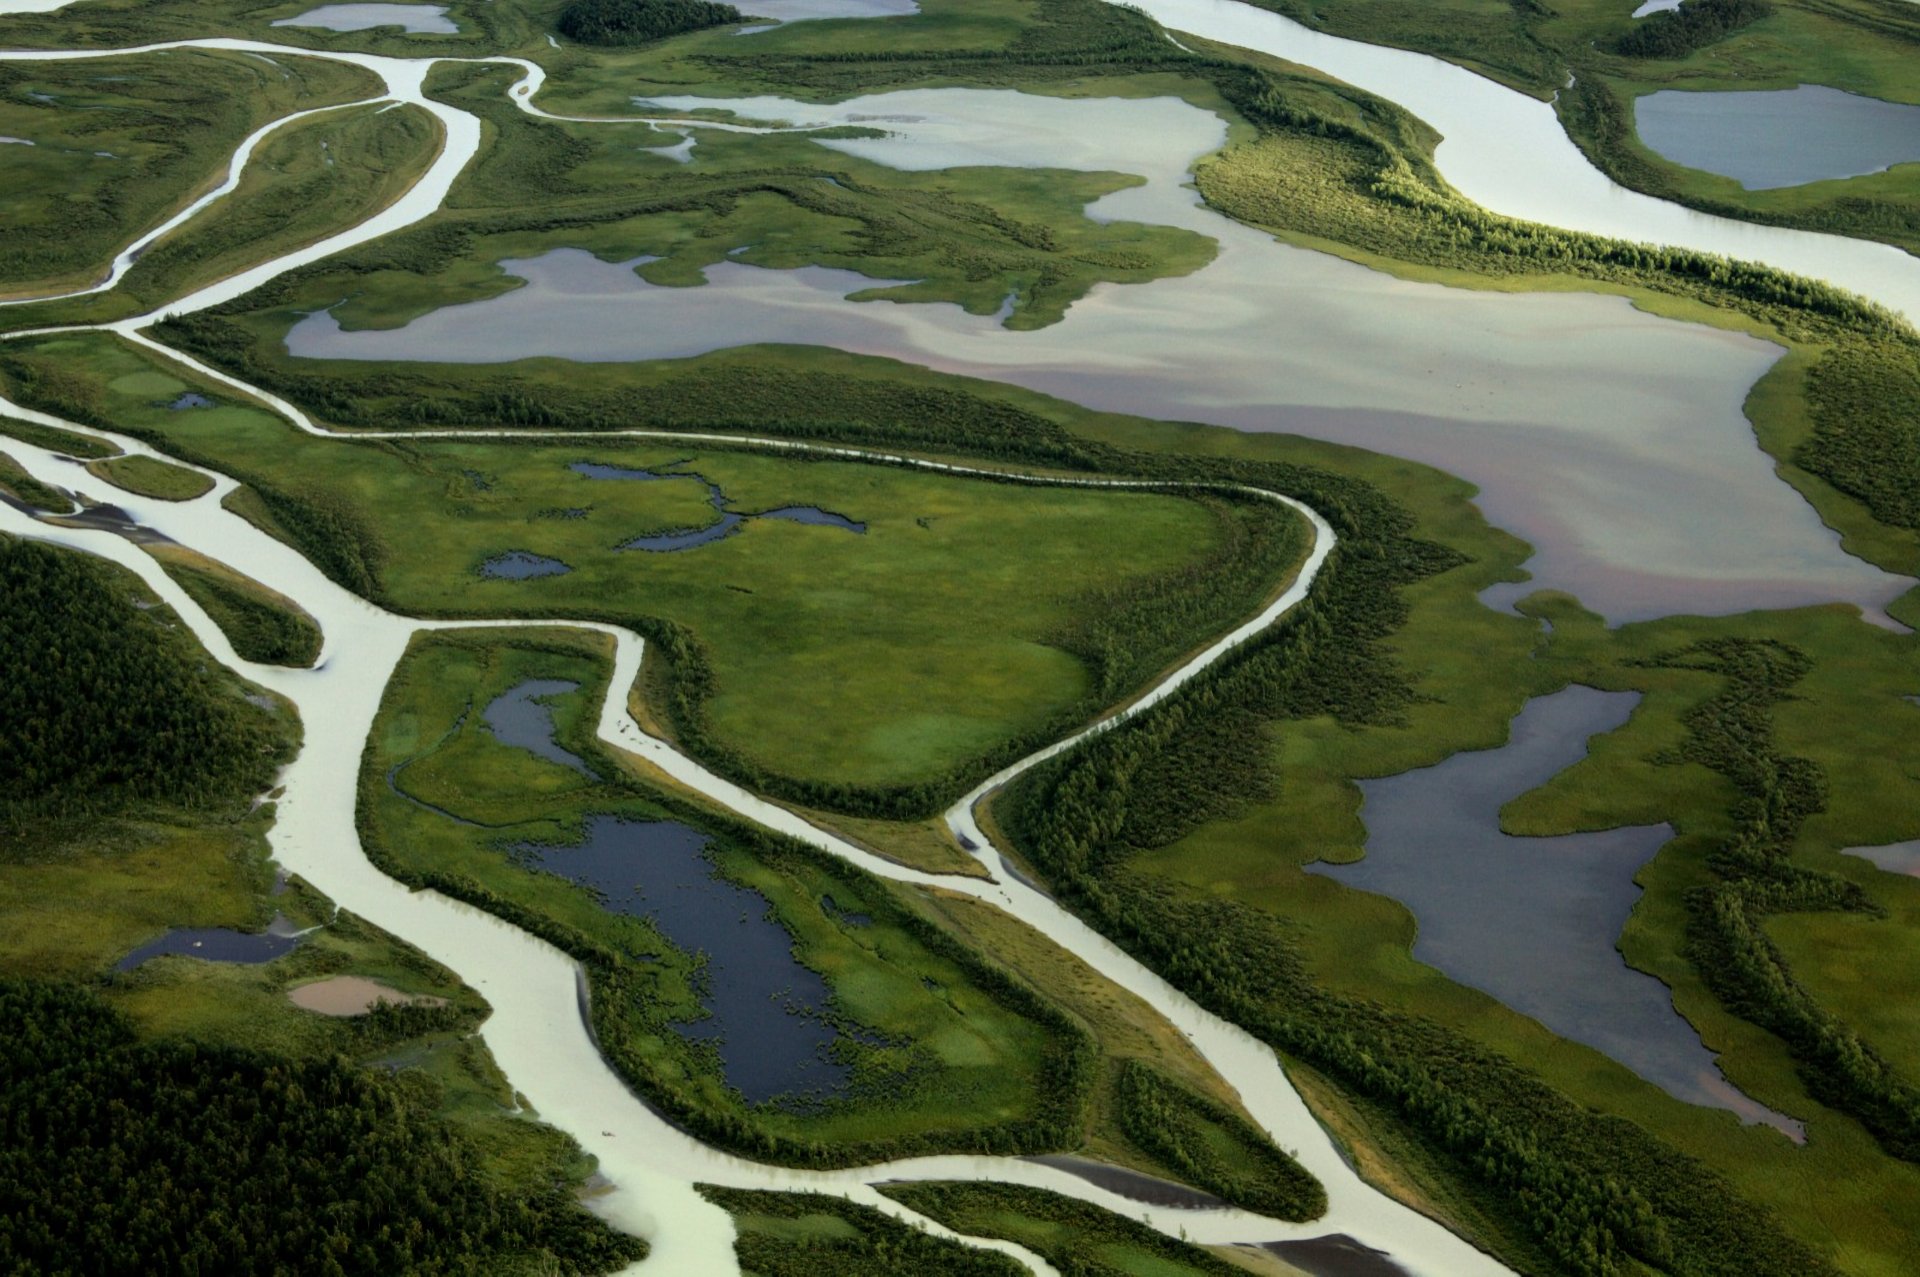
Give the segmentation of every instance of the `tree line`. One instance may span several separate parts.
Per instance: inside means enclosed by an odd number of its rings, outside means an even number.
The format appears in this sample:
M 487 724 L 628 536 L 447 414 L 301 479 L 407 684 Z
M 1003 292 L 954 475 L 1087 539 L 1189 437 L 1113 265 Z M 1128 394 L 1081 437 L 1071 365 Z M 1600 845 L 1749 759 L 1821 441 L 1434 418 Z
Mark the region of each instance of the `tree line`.
M 1793 863 L 1791 850 L 1806 821 L 1826 807 L 1825 771 L 1811 759 L 1781 754 L 1774 741 L 1771 711 L 1811 669 L 1811 660 L 1799 649 L 1773 641 L 1717 638 L 1651 659 L 1646 665 L 1711 672 L 1724 680 L 1719 692 L 1684 716 L 1688 735 L 1670 758 L 1699 763 L 1726 777 L 1742 795 L 1733 812 L 1737 830 L 1707 858 L 1719 880 L 1689 890 L 1688 957 L 1727 1009 L 1769 1031 L 1788 1045 L 1801 1078 L 1817 1101 L 1854 1116 L 1895 1158 L 1920 1163 L 1920 1088 L 1846 1024 L 1820 1006 L 1798 982 L 1763 926 L 1767 916 L 1785 913 L 1835 911 L 1876 916 L 1882 912 L 1856 883 L 1837 875 Z

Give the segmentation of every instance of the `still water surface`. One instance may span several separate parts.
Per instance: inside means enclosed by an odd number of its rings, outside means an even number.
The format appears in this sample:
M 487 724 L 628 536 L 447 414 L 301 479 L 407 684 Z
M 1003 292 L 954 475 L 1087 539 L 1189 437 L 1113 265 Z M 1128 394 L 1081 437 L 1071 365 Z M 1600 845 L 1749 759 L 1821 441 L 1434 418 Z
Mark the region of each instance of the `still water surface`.
M 1878 172 L 1900 163 L 1920 161 L 1920 106 L 1883 101 L 1824 86 L 1804 84 L 1789 90 L 1713 92 L 1662 90 L 1635 100 L 1636 128 L 1644 144 L 1674 163 L 1733 178 L 1748 190 L 1776 188 Z
M 1638 693 L 1608 693 L 1576 685 L 1529 702 L 1513 723 L 1509 743 L 1497 749 L 1455 755 L 1434 767 L 1360 783 L 1368 840 L 1364 859 L 1348 865 L 1309 865 L 1310 871 L 1401 901 L 1417 918 L 1414 957 L 1544 1023 L 1559 1035 L 1595 1047 L 1682 1100 L 1732 1110 L 1749 1122 L 1767 1122 L 1799 1138 L 1799 1125 L 1746 1097 L 1728 1084 L 1692 1026 L 1676 1012 L 1665 984 L 1627 966 L 1615 946 L 1642 891 L 1633 878 L 1673 834 L 1668 825 L 1623 828 L 1546 838 L 1511 837 L 1499 829 L 1500 808 L 1584 757 L 1589 737 L 1623 726 L 1639 700 Z
M 1057 325 L 1022 333 L 948 304 L 850 303 L 847 295 L 899 283 L 821 267 L 776 272 L 731 259 L 708 269 L 704 288 L 658 288 L 622 264 L 569 248 L 500 264 L 523 285 L 492 299 L 443 307 L 393 331 L 346 331 L 331 313 L 308 314 L 287 335 L 289 350 L 306 358 L 497 362 L 544 355 L 594 362 L 668 358 L 763 342 L 820 344 L 1028 386 L 1101 409 L 1325 438 L 1429 462 L 1475 482 L 1488 518 L 1532 542 L 1537 582 L 1573 592 L 1614 621 L 1844 600 L 1876 613 L 1910 584 L 1850 557 L 1757 447 L 1740 405 L 1780 348 L 1737 334 L 1655 318 L 1616 298 L 1571 294 L 1501 295 L 1410 283 L 1273 240 L 1200 207 L 1185 183 L 1190 162 L 1225 141 L 1220 119 L 1177 100 L 1051 99 L 1002 90 L 943 89 L 877 94 L 826 107 L 781 99 L 656 99 L 670 109 L 719 105 L 751 118 L 887 128 L 888 137 L 823 141 L 821 145 L 914 172 L 975 164 L 1139 173 L 1147 183 L 1094 202 L 1089 216 L 1181 226 L 1217 241 L 1216 261 L 1189 276 L 1142 285 L 1097 287 Z
M 448 17 L 445 6 L 424 4 L 347 3 L 322 6 L 293 17 L 274 21 L 271 25 L 277 27 L 309 27 L 341 32 L 350 32 L 395 26 L 413 34 L 456 34 L 460 28 Z
M 831 999 L 825 979 L 793 957 L 793 937 L 770 916 L 766 897 L 721 878 L 705 854 L 709 838 L 695 828 L 673 821 L 640 821 L 599 813 L 587 818 L 584 842 L 571 846 L 524 844 L 516 850 L 538 866 L 598 892 L 609 910 L 649 919 L 679 949 L 705 955 L 703 1002 L 711 1017 L 681 1027 L 687 1038 L 716 1044 L 726 1081 L 754 1104 L 785 1096 L 822 1096 L 842 1088 L 851 1072 L 829 1054 L 837 1032 L 817 1014 Z

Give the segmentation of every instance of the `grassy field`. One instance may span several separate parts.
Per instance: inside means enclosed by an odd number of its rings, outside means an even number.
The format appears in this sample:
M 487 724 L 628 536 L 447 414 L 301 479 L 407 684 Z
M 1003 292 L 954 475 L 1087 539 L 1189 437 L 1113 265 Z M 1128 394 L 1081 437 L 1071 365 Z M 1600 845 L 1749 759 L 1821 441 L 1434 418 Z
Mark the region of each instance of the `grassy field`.
M 1036 1020 L 1028 1008 L 878 883 L 744 834 L 638 784 L 590 736 L 607 675 L 606 650 L 596 641 L 549 631 L 438 634 L 418 641 L 390 688 L 363 767 L 361 826 L 378 863 L 407 882 L 433 884 L 532 927 L 584 958 L 593 985 L 596 1028 L 607 1055 L 653 1102 L 706 1137 L 785 1160 L 855 1162 L 905 1151 L 982 1147 L 982 1140 L 1012 1140 L 1059 1109 L 1075 1129 L 1084 1081 L 1048 1073 L 1060 1052 L 1082 1049 L 1064 1020 Z M 695 1044 L 678 1026 L 701 1019 L 698 957 L 676 947 L 649 920 L 612 911 L 595 894 L 512 854 L 517 845 L 574 843 L 591 814 L 690 822 L 713 838 L 706 853 L 718 874 L 765 897 L 770 915 L 793 936 L 795 958 L 825 977 L 833 1002 L 816 1010 L 846 1028 L 833 1052 L 854 1068 L 848 1091 L 837 1097 L 796 1096 L 750 1104 L 719 1075 L 712 1047 Z M 575 682 L 579 690 L 550 698 L 560 744 L 595 768 L 588 776 L 499 741 L 480 723 L 480 711 L 507 690 L 533 677 Z
M 410 612 L 456 616 L 595 617 L 645 627 L 667 621 L 690 630 L 712 670 L 711 700 L 701 707 L 715 742 L 764 770 L 844 787 L 940 783 L 975 760 L 1090 715 L 1099 705 L 1093 659 L 1070 656 L 1066 635 L 1096 603 L 1104 614 L 1136 586 L 1168 606 L 1138 623 L 1115 675 L 1129 688 L 1258 606 L 1299 554 L 1293 518 L 1268 507 L 1215 507 L 1178 496 L 1015 486 L 858 464 L 814 462 L 664 442 L 328 441 L 301 435 L 266 413 L 162 370 L 141 354 L 97 336 L 10 342 L 0 353 L 28 378 L 45 366 L 77 386 L 75 406 L 193 460 L 220 467 L 300 510 L 317 509 L 356 538 L 348 552 L 370 568 L 361 591 Z M 691 476 L 658 483 L 586 478 L 568 468 L 577 461 L 695 473 L 718 485 L 742 513 L 808 504 L 866 523 L 866 532 L 750 519 L 735 536 L 681 553 L 616 552 L 630 538 L 713 523 L 707 487 Z M 1207 561 L 1248 519 L 1277 533 L 1206 579 L 1170 579 L 1192 563 Z M 529 580 L 484 579 L 481 564 L 515 550 L 564 561 L 572 572 Z M 213 406 L 171 412 L 164 405 L 193 387 L 215 399 Z M 969 614 L 998 618 L 991 628 L 962 623 Z M 1090 540 L 1107 548 L 1097 559 L 1080 550 Z
M 0 296 L 34 296 L 94 283 L 116 252 L 220 181 L 232 151 L 258 126 L 293 111 L 370 96 L 378 87 L 370 74 L 342 64 L 291 58 L 279 66 L 228 53 L 178 51 L 159 55 L 65 63 L 0 64 L 0 135 L 33 143 L 0 147 L 3 197 L 0 201 Z
M 257 147 L 237 188 L 144 252 L 113 290 L 79 299 L 13 307 L 0 312 L 0 324 L 16 329 L 55 325 L 105 323 L 137 315 L 259 263 L 299 249 L 374 215 L 402 195 L 433 159 L 442 141 L 437 121 L 414 106 L 393 109 L 371 106 L 330 112 L 285 126 Z
M 733 1214 L 738 1234 L 735 1250 L 744 1270 L 760 1277 L 832 1277 L 857 1272 L 863 1277 L 916 1277 L 933 1271 L 958 1277 L 1013 1277 L 1026 1269 L 1008 1257 L 929 1236 L 878 1211 L 827 1194 L 750 1191 L 707 1186 L 701 1191 Z
M 136 494 L 169 501 L 189 501 L 203 495 L 213 487 L 213 480 L 199 472 L 140 455 L 130 455 L 94 461 L 87 467 L 90 474 Z

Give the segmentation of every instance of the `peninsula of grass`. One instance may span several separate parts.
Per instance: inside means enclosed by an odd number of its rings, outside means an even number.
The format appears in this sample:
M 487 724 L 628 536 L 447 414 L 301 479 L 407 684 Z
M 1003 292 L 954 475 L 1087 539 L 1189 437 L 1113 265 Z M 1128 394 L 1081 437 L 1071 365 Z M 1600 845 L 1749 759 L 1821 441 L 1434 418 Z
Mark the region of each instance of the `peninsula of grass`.
M 65 513 L 72 509 L 74 503 L 57 490 L 37 480 L 11 456 L 0 451 L 0 493 L 37 510 L 56 513 Z
M 302 668 L 312 666 L 321 653 L 324 638 L 316 621 L 293 601 L 218 562 L 176 544 L 159 543 L 143 546 L 219 626 L 242 659 L 260 663 Z
M 416 106 L 343 108 L 293 123 L 271 134 L 253 151 L 238 187 L 142 253 L 113 289 L 84 297 L 8 308 L 0 312 L 0 323 L 15 329 L 57 325 L 107 323 L 141 314 L 243 270 L 300 249 L 371 217 L 401 197 L 432 161 L 443 141 L 437 121 Z
M 887 1196 L 963 1234 L 1000 1238 L 1023 1245 L 1072 1277 L 1239 1277 L 1245 1270 L 1199 1248 L 1150 1227 L 1072 1197 L 1037 1188 L 994 1182 L 897 1181 L 878 1186 Z
M 142 455 L 127 455 L 91 462 L 87 468 L 91 474 L 128 491 L 144 496 L 166 501 L 189 501 L 204 495 L 214 487 L 214 480 L 200 472 Z
M 4 195 L 0 195 L 0 297 L 37 296 L 94 284 L 115 254 L 223 179 L 232 152 L 248 134 L 272 119 L 300 110 L 374 95 L 378 84 L 369 73 L 341 63 L 295 58 L 276 64 L 229 52 L 175 51 L 168 54 L 27 63 L 0 62 L 0 135 L 25 141 L 6 145 Z
M 0 377 L 17 393 L 79 421 L 109 422 L 187 460 L 233 473 L 255 490 L 279 528 L 340 583 L 413 615 L 601 619 L 640 629 L 666 658 L 657 709 L 683 743 L 754 784 L 813 805 L 878 815 L 928 814 L 1028 748 L 1085 721 L 1250 614 L 1289 579 L 1306 549 L 1305 525 L 1275 502 L 1214 491 L 1150 492 L 1007 483 L 886 466 L 672 442 L 602 439 L 361 441 L 318 439 L 232 398 L 178 413 L 164 406 L 183 392 L 213 389 L 108 336 L 70 335 L 0 344 Z M 710 483 L 742 514 L 808 505 L 864 524 L 864 532 L 751 517 L 727 538 L 677 553 L 618 549 L 634 538 L 716 522 Z M 484 576 L 488 562 L 516 551 L 555 560 L 572 570 L 522 581 Z M 808 384 L 775 381 L 760 411 L 783 418 Z M 658 406 L 699 412 L 711 380 L 697 376 Z M 658 481 L 587 477 L 571 468 L 581 462 L 667 475 Z M 902 401 L 888 392 L 870 410 L 890 416 Z M 941 411 L 947 399 L 930 395 L 917 412 Z M 754 420 L 711 424 L 752 431 Z
M 936 1272 L 946 1277 L 1017 1277 L 1028 1270 L 1006 1255 L 927 1234 L 880 1211 L 828 1194 L 741 1190 L 708 1185 L 700 1189 L 707 1198 L 732 1213 L 737 1231 L 735 1251 L 743 1270 L 764 1277 L 838 1277 L 855 1272 L 864 1277 L 917 1277 Z
M 435 632 L 417 638 L 390 685 L 361 770 L 359 821 L 363 843 L 378 866 L 401 881 L 468 900 L 558 945 L 583 963 L 591 993 L 591 1020 L 603 1055 L 654 1107 L 704 1140 L 758 1158 L 805 1165 L 847 1165 L 943 1151 L 1041 1152 L 1078 1144 L 1094 1065 L 1094 1048 L 1083 1030 L 1024 984 L 952 940 L 895 890 L 850 867 L 648 787 L 592 734 L 611 668 L 604 639 L 559 631 L 462 631 Z M 530 849 L 577 846 L 595 817 L 689 825 L 707 839 L 702 854 L 720 879 L 762 897 L 768 916 L 793 937 L 792 958 L 825 979 L 829 1003 L 795 1010 L 837 1029 L 831 1055 L 850 1070 L 842 1087 L 748 1100 L 725 1079 L 725 1054 L 752 1047 L 717 1045 L 701 1032 L 703 964 L 617 893 L 599 894 L 536 862 Z M 583 761 L 584 772 L 498 740 L 482 720 L 491 702 L 533 678 L 577 685 L 546 697 L 558 746 Z
M 0 434 L 40 448 L 86 460 L 91 460 L 118 455 L 118 448 L 102 440 L 86 435 L 0 415 Z

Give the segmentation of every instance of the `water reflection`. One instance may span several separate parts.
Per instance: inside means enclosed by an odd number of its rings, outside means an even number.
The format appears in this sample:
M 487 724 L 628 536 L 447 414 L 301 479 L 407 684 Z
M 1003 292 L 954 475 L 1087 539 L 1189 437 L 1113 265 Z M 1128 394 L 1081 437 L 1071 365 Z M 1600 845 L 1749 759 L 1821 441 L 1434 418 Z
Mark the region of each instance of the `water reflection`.
M 1054 100 L 999 90 L 923 90 L 860 97 L 830 108 L 776 99 L 662 99 L 666 106 L 718 105 L 752 116 L 832 124 L 886 119 L 889 136 L 820 143 L 904 170 L 990 164 L 1128 171 L 1148 181 L 1090 205 L 1092 217 L 1165 223 L 1209 235 L 1220 244 L 1216 263 L 1182 279 L 1097 288 L 1057 325 L 1022 333 L 946 304 L 848 303 L 847 296 L 899 283 L 821 267 L 773 272 L 731 260 L 708 268 L 705 288 L 660 288 L 576 249 L 501 264 L 526 285 L 485 301 L 448 306 L 392 331 L 343 331 L 330 313 L 305 316 L 287 336 L 299 357 L 498 362 L 536 356 L 608 361 L 677 357 L 757 342 L 811 342 L 1019 384 L 1102 409 L 1330 439 L 1432 463 L 1477 483 L 1487 517 L 1531 541 L 1538 584 L 1569 590 L 1615 622 L 1687 612 L 1717 614 L 1842 599 L 1876 613 L 1911 584 L 1848 556 L 1806 503 L 1776 477 L 1739 407 L 1780 350 L 1749 337 L 1643 315 L 1619 297 L 1479 293 L 1400 281 L 1327 256 L 1288 247 L 1200 208 L 1184 185 L 1189 162 L 1225 140 L 1219 119 L 1176 100 Z
M 1365 859 L 1348 865 L 1313 864 L 1310 871 L 1401 901 L 1418 920 L 1414 957 L 1540 1021 L 1556 1034 L 1597 1048 L 1680 1099 L 1732 1111 L 1800 1138 L 1800 1125 L 1745 1096 L 1728 1084 L 1692 1026 L 1674 1010 L 1669 990 L 1655 978 L 1627 966 L 1615 946 L 1641 891 L 1633 877 L 1673 834 L 1669 825 L 1632 827 L 1546 838 L 1515 838 L 1499 830 L 1499 809 L 1584 757 L 1588 738 L 1623 725 L 1639 700 L 1638 693 L 1610 693 L 1574 686 L 1530 702 L 1512 724 L 1510 743 L 1498 749 L 1456 755 L 1433 767 L 1361 784 L 1368 837 Z
M 1899 163 L 1920 161 L 1920 106 L 1889 102 L 1819 85 L 1802 85 L 1790 90 L 1716 92 L 1663 90 L 1636 99 L 1635 124 L 1641 140 L 1655 152 L 1678 164 L 1733 178 L 1748 190 L 1770 189 L 1879 172 Z
M 477 571 L 486 578 L 520 580 L 567 574 L 573 569 L 561 560 L 524 551 L 510 551 L 488 559 L 481 564 Z
M 316 28 L 339 32 L 351 32 L 393 26 L 415 34 L 458 34 L 459 27 L 447 16 L 446 6 L 427 4 L 347 3 L 324 5 L 293 17 L 273 21 L 271 26 Z
M 578 682 L 555 679 L 528 679 L 493 699 L 483 710 L 482 719 L 490 733 L 503 744 L 528 750 L 537 756 L 587 775 L 593 774 L 583 759 L 558 745 L 551 699 L 579 689 Z
M 716 1044 L 726 1080 L 750 1102 L 823 1097 L 845 1086 L 851 1070 L 830 1055 L 837 1033 L 818 1013 L 831 999 L 824 979 L 793 956 L 793 937 L 769 915 L 768 901 L 758 893 L 724 880 L 704 854 L 710 839 L 695 828 L 673 821 L 643 821 L 599 813 L 587 818 L 585 841 L 575 846 L 524 844 L 514 850 L 533 864 L 594 890 L 616 912 L 648 919 L 680 949 L 705 956 L 702 1004 L 711 1017 L 683 1027 L 686 1037 Z
M 1844 854 L 1858 857 L 1866 860 L 1887 872 L 1920 878 L 1920 840 L 1899 843 L 1844 849 Z
M 115 964 L 115 971 L 129 971 L 156 957 L 174 955 L 209 961 L 245 964 L 262 964 L 287 953 L 301 943 L 302 935 L 284 915 L 277 914 L 265 932 L 249 933 L 227 928 L 178 929 L 132 951 Z

